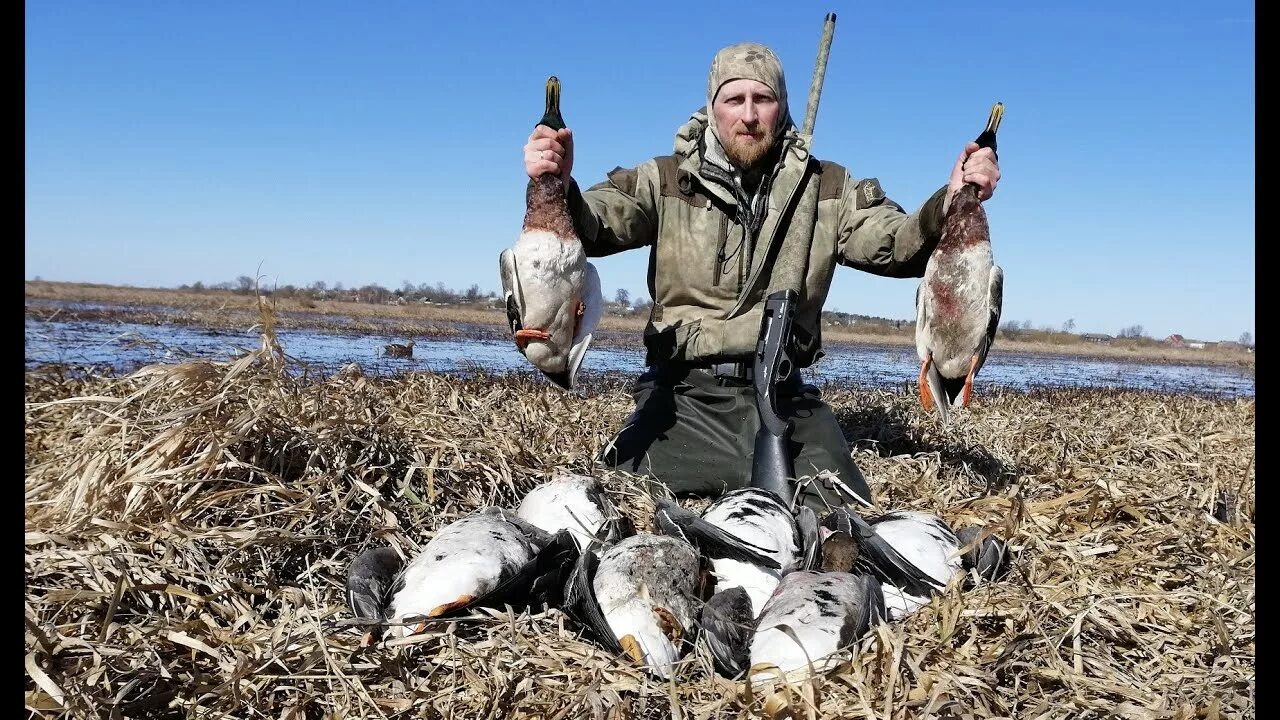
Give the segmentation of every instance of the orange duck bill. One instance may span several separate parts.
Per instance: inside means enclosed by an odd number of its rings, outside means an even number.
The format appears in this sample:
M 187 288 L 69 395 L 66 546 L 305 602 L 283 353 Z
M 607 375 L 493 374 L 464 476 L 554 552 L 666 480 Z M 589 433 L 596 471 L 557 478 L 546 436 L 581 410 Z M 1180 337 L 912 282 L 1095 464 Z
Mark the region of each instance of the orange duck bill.
M 550 334 L 542 330 L 524 328 L 515 331 L 514 336 L 517 347 L 522 350 L 532 341 L 546 341 L 550 339 Z

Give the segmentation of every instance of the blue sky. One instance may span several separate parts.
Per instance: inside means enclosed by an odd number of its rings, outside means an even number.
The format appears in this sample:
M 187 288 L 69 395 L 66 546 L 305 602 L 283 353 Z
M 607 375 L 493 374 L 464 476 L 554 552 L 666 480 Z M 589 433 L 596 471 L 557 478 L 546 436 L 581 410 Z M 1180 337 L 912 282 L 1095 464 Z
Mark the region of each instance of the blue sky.
M 90 3 L 69 1 L 26 5 L 26 278 L 159 286 L 227 281 L 259 271 L 280 285 L 441 283 L 499 290 L 497 254 L 516 239 L 523 214 L 521 147 L 541 112 L 544 78 L 553 73 L 563 81 L 562 110 L 578 141 L 574 176 L 586 187 L 610 170 L 670 152 L 674 131 L 705 99 L 706 71 L 717 48 L 747 39 L 775 48 L 787 72 L 793 115 L 802 118 L 824 13 L 839 14 L 815 132 L 815 153 L 880 182 L 891 197 L 912 211 L 943 183 L 960 148 L 980 131 L 994 100 L 1007 106 L 1000 134 L 1002 183 L 988 206 L 996 258 L 1005 270 L 1004 319 L 1111 334 L 1138 323 L 1150 334 L 1228 340 L 1255 329 L 1254 6 L 1248 2 L 1019 3 L 765 4 L 706 2 L 488 4 L 399 2 Z M 911 319 L 916 282 L 839 269 L 826 309 Z M 646 249 L 596 260 L 608 297 L 620 286 L 645 297 Z

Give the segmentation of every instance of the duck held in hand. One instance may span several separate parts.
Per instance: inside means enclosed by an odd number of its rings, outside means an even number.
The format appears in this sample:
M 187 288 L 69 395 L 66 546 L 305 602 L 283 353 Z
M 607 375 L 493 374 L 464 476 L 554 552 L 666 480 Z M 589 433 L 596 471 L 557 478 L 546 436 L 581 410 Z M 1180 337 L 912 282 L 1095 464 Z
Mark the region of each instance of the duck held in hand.
M 514 245 L 500 254 L 500 271 L 509 322 L 516 346 L 534 366 L 557 385 L 565 389 L 573 389 L 576 376 L 603 312 L 604 303 L 597 271 L 586 259 L 584 248 L 574 229 L 566 198 L 565 181 L 558 175 L 546 173 L 530 180 L 526 192 L 526 210 L 522 230 Z M 559 109 L 560 85 L 558 79 L 552 75 L 546 85 L 546 111 L 539 124 L 555 129 L 566 128 Z
M 994 263 L 987 216 L 975 185 L 967 182 L 953 197 L 943 222 L 940 241 L 930 256 L 916 296 L 917 323 L 916 342 L 920 360 L 919 391 L 922 404 L 927 412 L 935 407 L 944 423 L 952 408 L 968 406 L 972 398 L 974 379 L 984 364 L 999 324 L 1003 292 L 1003 270 Z M 1003 116 L 1003 104 L 995 103 L 986 127 L 976 141 L 980 148 L 996 149 L 996 131 Z

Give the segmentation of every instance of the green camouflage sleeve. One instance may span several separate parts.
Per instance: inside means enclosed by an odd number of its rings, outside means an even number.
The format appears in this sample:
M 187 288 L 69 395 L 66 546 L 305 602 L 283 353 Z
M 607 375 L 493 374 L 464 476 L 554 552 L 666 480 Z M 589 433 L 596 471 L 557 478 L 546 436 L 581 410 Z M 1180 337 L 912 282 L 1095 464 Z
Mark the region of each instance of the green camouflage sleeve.
M 607 179 L 582 192 L 574 181 L 567 189 L 568 206 L 577 232 L 588 257 L 602 257 L 626 250 L 654 244 L 657 232 L 656 163 L 649 161 L 634 169 L 616 168 L 608 174 Z
M 837 217 L 838 247 L 842 264 L 879 275 L 890 277 L 922 277 L 929 256 L 939 239 L 946 186 L 938 190 L 913 214 L 907 214 L 902 207 L 887 197 L 875 177 L 856 181 L 851 177 L 846 179 Z

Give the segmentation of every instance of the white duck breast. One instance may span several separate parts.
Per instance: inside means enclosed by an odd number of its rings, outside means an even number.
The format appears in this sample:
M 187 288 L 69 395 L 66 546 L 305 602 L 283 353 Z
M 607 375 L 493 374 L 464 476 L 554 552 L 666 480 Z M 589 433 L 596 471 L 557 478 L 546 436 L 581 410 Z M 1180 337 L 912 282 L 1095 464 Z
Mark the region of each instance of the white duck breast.
M 869 576 L 838 572 L 797 571 L 785 576 L 760 615 L 751 643 L 750 660 L 752 666 L 761 665 L 773 666 L 785 674 L 811 667 L 819 673 L 831 668 L 839 659 L 832 655 L 850 646 L 883 617 L 883 601 L 878 583 Z M 763 669 L 751 675 L 753 681 L 769 680 L 777 675 Z
M 665 679 L 671 676 L 674 664 L 683 654 L 697 615 L 695 605 L 695 588 L 699 573 L 699 558 L 691 546 L 672 537 L 643 534 L 626 538 L 603 553 L 591 584 L 595 600 L 610 632 L 629 656 L 642 663 L 654 674 Z
M 584 549 L 599 535 L 603 535 L 602 539 L 617 540 L 617 527 L 623 522 L 621 513 L 604 492 L 595 478 L 583 475 L 563 474 L 530 490 L 522 500 L 517 510 L 517 516 L 552 535 L 561 529 L 568 530 L 580 551 Z M 615 526 L 601 533 L 607 523 Z
M 594 266 L 587 262 L 581 243 L 575 238 L 565 240 L 547 230 L 535 229 L 521 232 L 513 250 L 509 251 L 519 279 L 520 324 L 531 335 L 524 347 L 524 355 L 544 373 L 568 372 L 572 347 L 589 338 L 599 320 L 603 305 L 598 274 Z M 537 330 L 548 335 L 545 339 L 533 336 Z
M 704 511 L 702 519 L 756 548 L 779 564 L 777 569 L 763 567 L 757 564 L 728 558 L 712 558 L 712 566 L 717 580 L 716 591 L 720 592 L 736 586 L 745 589 L 751 601 L 754 614 L 758 616 L 784 574 L 798 568 L 805 557 L 795 518 L 772 493 L 754 488 L 745 488 L 725 494 Z
M 416 616 L 435 617 L 463 605 L 491 591 L 526 565 L 536 555 L 532 542 L 514 526 L 497 515 L 477 514 L 460 519 L 442 528 L 403 571 L 388 608 L 387 616 L 395 623 Z M 409 627 L 392 625 L 387 632 L 393 636 L 405 636 L 413 630 Z

